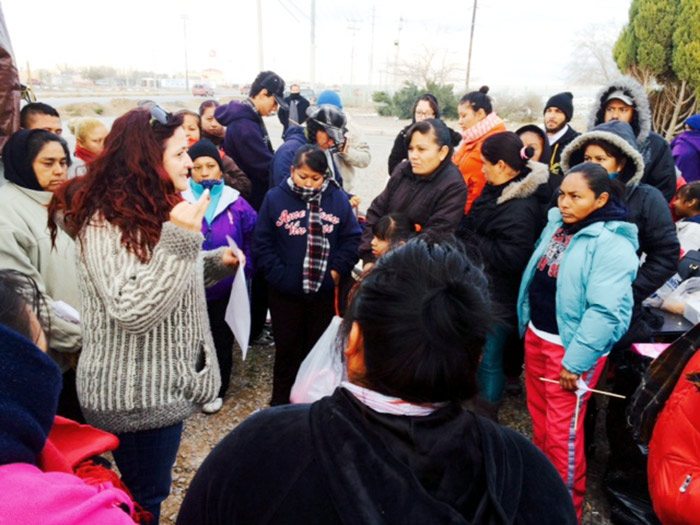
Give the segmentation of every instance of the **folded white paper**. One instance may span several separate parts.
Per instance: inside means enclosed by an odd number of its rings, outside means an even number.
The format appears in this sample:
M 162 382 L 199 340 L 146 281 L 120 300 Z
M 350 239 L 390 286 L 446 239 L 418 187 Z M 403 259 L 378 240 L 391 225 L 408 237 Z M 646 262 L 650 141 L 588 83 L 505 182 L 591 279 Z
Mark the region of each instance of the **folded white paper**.
M 245 360 L 247 353 L 251 327 L 251 320 L 249 298 L 244 271 L 245 261 L 245 257 L 242 252 L 231 237 L 226 236 L 229 245 L 241 262 L 238 267 L 234 279 L 229 300 L 225 314 L 225 320 L 231 329 L 242 351 L 242 359 Z

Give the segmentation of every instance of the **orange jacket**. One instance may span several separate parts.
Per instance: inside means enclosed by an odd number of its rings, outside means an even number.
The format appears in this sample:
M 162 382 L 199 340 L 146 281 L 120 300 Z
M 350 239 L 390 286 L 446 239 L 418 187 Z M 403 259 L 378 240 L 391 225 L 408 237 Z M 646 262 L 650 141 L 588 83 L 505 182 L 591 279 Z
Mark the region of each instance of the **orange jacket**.
M 475 141 L 467 143 L 463 142 L 453 157 L 453 161 L 458 167 L 467 185 L 468 193 L 464 214 L 468 214 L 473 202 L 481 193 L 485 185 L 486 181 L 482 172 L 481 149 L 483 142 L 492 135 L 507 131 L 505 124 L 501 122 L 485 134 Z

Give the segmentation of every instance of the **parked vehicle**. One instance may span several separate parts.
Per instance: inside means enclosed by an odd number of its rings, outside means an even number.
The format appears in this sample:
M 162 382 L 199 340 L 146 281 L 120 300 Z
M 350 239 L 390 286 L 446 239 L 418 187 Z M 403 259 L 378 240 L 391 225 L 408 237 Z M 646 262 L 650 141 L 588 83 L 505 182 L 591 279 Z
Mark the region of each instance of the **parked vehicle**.
M 193 85 L 193 96 L 198 96 L 209 97 L 214 96 L 215 92 L 213 87 L 207 84 L 198 83 Z

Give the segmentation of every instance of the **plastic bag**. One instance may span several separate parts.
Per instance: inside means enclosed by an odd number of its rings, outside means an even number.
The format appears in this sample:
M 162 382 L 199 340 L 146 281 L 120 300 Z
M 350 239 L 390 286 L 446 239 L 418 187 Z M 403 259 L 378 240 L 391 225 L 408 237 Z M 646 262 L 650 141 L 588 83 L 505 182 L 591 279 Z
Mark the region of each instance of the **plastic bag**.
M 297 404 L 304 403 L 311 403 L 331 394 L 345 377 L 345 367 L 343 361 L 342 349 L 338 347 L 336 338 L 343 319 L 338 316 L 334 316 L 329 325 L 302 363 L 297 374 L 295 382 L 291 390 L 290 401 Z
M 687 300 L 691 297 L 700 295 L 700 277 L 693 277 L 681 282 L 677 288 L 664 300 L 661 308 L 670 312 L 683 315 Z
M 682 282 L 680 275 L 676 273 L 663 285 L 657 290 L 644 300 L 642 304 L 645 306 L 653 308 L 661 308 L 664 301 L 679 287 Z

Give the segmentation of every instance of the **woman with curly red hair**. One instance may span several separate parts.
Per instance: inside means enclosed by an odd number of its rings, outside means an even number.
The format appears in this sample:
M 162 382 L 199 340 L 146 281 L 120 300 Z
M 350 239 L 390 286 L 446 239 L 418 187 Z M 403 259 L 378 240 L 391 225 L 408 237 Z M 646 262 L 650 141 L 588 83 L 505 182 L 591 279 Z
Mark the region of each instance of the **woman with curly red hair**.
M 172 116 L 157 105 L 149 109 L 135 109 L 116 120 L 106 141 L 104 153 L 91 164 L 85 177 L 71 181 L 55 194 L 50 210 L 52 235 L 57 233 L 56 219 L 76 240 L 84 338 L 77 370 L 77 386 L 83 414 L 91 425 L 118 435 L 121 444 L 113 454 L 126 485 L 131 488 L 134 498 L 158 520 L 161 504 L 170 491 L 171 471 L 179 446 L 183 420 L 216 397 L 220 384 L 219 369 L 206 312 L 204 287 L 232 274 L 239 261 L 228 247 L 199 254 L 202 245 L 201 222 L 209 202 L 208 191 L 194 204 L 183 201 L 178 193 L 188 188 L 187 175 L 191 165 L 181 116 Z

